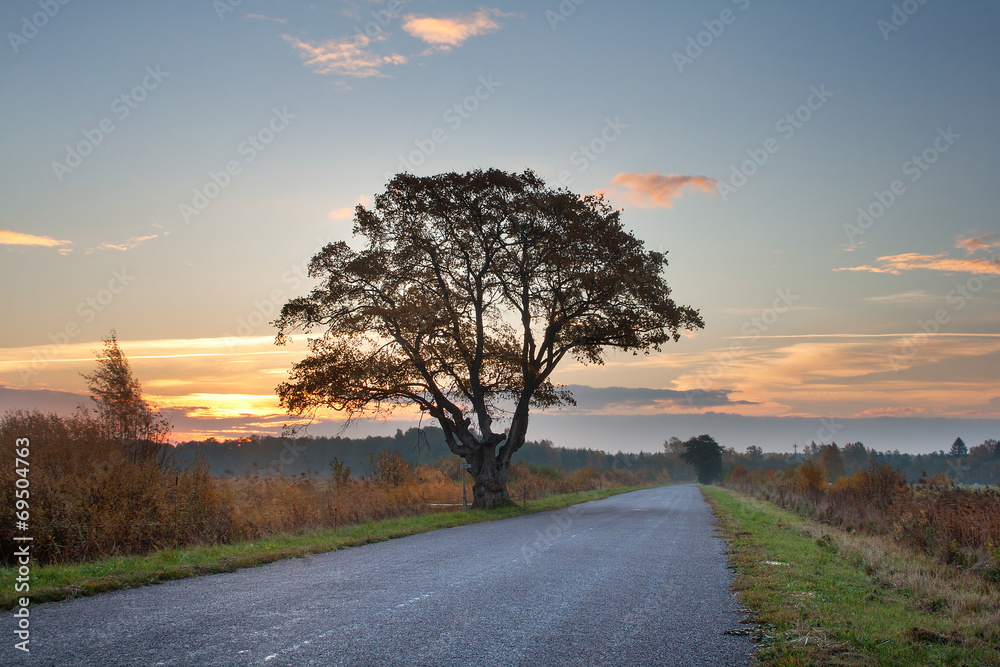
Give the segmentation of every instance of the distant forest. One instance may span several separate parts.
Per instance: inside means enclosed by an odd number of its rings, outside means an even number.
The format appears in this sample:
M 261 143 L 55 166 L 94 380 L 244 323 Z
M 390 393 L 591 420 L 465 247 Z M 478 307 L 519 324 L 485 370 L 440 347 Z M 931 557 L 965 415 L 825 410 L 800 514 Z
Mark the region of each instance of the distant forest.
M 336 437 L 284 438 L 269 436 L 253 436 L 236 440 L 189 442 L 178 445 L 175 453 L 178 463 L 190 464 L 199 456 L 204 456 L 212 475 L 291 475 L 326 476 L 330 474 L 330 463 L 335 459 L 351 468 L 353 475 L 360 476 L 370 472 L 369 455 L 377 456 L 383 450 L 396 453 L 410 463 L 418 465 L 438 462 L 442 459 L 458 459 L 447 447 L 442 430 L 436 426 L 420 429 L 397 430 L 394 436 L 371 436 L 361 439 Z M 601 470 L 616 468 L 644 473 L 652 480 L 665 470 L 672 480 L 694 479 L 693 470 L 676 457 L 669 457 L 664 454 L 610 454 L 594 450 L 557 447 L 547 440 L 539 442 L 529 441 L 514 455 L 514 460 L 535 466 L 549 466 L 567 471 L 578 470 L 588 466 Z
M 335 459 L 350 468 L 356 477 L 370 472 L 369 455 L 376 456 L 383 450 L 396 453 L 410 463 L 417 465 L 459 460 L 448 449 L 440 428 L 398 430 L 394 436 L 368 437 L 361 439 L 334 437 L 283 438 L 272 436 L 253 436 L 236 440 L 188 442 L 179 445 L 175 451 L 177 464 L 191 464 L 201 455 L 209 465 L 211 474 L 216 476 L 243 475 L 302 475 L 324 478 L 330 474 L 330 463 Z M 948 449 L 929 454 L 908 454 L 895 451 L 879 452 L 857 442 L 841 446 L 834 443 L 805 445 L 799 454 L 764 453 L 759 447 L 748 447 L 745 452 L 724 448 L 723 461 L 727 474 L 740 465 L 751 470 L 762 468 L 785 469 L 809 460 L 822 464 L 832 478 L 880 465 L 887 465 L 904 473 L 909 481 L 943 473 L 958 483 L 1000 484 L 1000 445 L 993 439 L 969 448 L 958 438 Z M 545 465 L 571 472 L 589 466 L 598 470 L 616 468 L 637 473 L 651 480 L 661 479 L 664 471 L 672 481 L 694 481 L 694 470 L 679 458 L 684 444 L 678 439 L 672 438 L 664 443 L 664 452 L 632 454 L 557 447 L 547 440 L 527 442 L 513 458 L 541 470 Z

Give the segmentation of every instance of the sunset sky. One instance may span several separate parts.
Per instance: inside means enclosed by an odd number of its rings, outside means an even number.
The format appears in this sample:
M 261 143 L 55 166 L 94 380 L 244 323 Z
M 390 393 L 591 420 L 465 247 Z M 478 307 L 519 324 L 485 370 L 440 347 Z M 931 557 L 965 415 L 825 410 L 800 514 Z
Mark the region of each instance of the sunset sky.
M 353 206 L 369 201 L 400 170 L 422 175 L 479 168 L 532 169 L 550 185 L 605 194 L 648 248 L 669 251 L 668 279 L 677 301 L 700 309 L 707 328 L 651 356 L 611 355 L 604 366 L 566 365 L 554 379 L 577 388 L 578 408 L 539 417 L 534 435 L 565 445 L 654 450 L 666 437 L 710 433 L 725 415 L 752 417 L 752 442 L 777 452 L 825 435 L 824 425 L 839 420 L 851 428 L 824 437 L 919 451 L 945 449 L 958 434 L 971 445 L 1000 434 L 1000 234 L 997 156 L 1000 152 L 1000 6 L 991 2 L 694 0 L 668 3 L 579 0 L 498 3 L 208 0 L 176 2 L 9 0 L 0 5 L 0 103 L 4 127 L 0 157 L 0 249 L 4 322 L 0 339 L 0 406 L 66 410 L 87 399 L 82 377 L 112 327 L 149 397 L 172 416 L 177 440 L 275 431 L 286 421 L 273 392 L 304 347 L 275 348 L 270 322 L 283 302 L 310 289 L 304 266 L 320 246 L 351 236 Z M 392 421 L 354 426 L 348 435 L 415 427 L 416 417 L 403 412 Z M 584 435 L 622 427 L 634 415 L 635 432 L 611 444 Z M 319 414 L 313 433 L 336 432 L 335 415 Z M 890 438 L 892 421 L 896 417 L 909 435 Z

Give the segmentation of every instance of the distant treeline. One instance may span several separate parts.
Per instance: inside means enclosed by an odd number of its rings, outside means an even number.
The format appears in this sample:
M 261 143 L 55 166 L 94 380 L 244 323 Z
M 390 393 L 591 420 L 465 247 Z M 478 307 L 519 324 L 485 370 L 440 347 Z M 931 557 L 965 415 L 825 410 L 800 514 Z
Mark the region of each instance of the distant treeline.
M 350 467 L 355 476 L 366 475 L 370 471 L 369 455 L 377 456 L 380 451 L 395 452 L 412 464 L 426 464 L 445 458 L 457 458 L 447 447 L 442 430 L 435 426 L 419 429 L 398 430 L 394 436 L 371 436 L 361 439 L 338 437 L 285 438 L 257 435 L 236 440 L 188 442 L 177 446 L 174 459 L 181 464 L 193 463 L 199 456 L 204 457 L 211 474 L 216 476 L 243 475 L 290 475 L 329 476 L 331 462 L 335 459 Z M 616 468 L 636 473 L 651 480 L 660 477 L 664 470 L 672 481 L 694 480 L 693 470 L 676 456 L 659 453 L 652 454 L 608 453 L 594 450 L 557 447 L 546 439 L 539 442 L 529 441 L 515 454 L 514 460 L 535 466 L 549 466 L 566 471 L 575 471 L 589 466 L 597 470 Z
M 1000 443 L 995 439 L 989 439 L 970 448 L 959 438 L 952 443 L 949 449 L 927 454 L 907 454 L 897 450 L 882 452 L 867 448 L 862 442 L 849 443 L 841 447 L 834 443 L 818 445 L 814 442 L 806 446 L 797 454 L 763 453 L 759 447 L 748 447 L 745 453 L 738 453 L 731 448 L 724 451 L 723 462 L 728 476 L 736 467 L 743 467 L 748 471 L 760 469 L 784 470 L 801 464 L 807 460 L 822 466 L 829 480 L 833 481 L 842 476 L 849 476 L 861 469 L 873 470 L 883 465 L 903 473 L 909 482 L 916 482 L 923 478 L 944 474 L 955 482 L 967 484 L 1000 484 Z
M 323 477 L 330 475 L 330 463 L 335 459 L 350 467 L 355 477 L 369 473 L 369 455 L 376 456 L 382 451 L 395 452 L 412 464 L 424 464 L 455 457 L 447 447 L 441 428 L 397 430 L 394 436 L 371 436 L 364 438 L 324 437 L 286 438 L 256 435 L 238 440 L 187 442 L 176 447 L 176 461 L 182 465 L 192 463 L 201 455 L 213 476 L 284 475 Z M 739 465 L 749 470 L 769 468 L 779 470 L 798 466 L 806 460 L 822 465 L 832 479 L 885 465 L 902 472 L 909 481 L 943 473 L 960 483 L 1000 484 L 1000 448 L 993 439 L 969 448 L 959 439 L 948 450 L 925 454 L 907 454 L 897 450 L 881 452 L 856 442 L 840 446 L 835 443 L 805 445 L 798 454 L 764 453 L 760 447 L 748 447 L 744 453 L 728 447 L 724 449 L 723 464 L 727 473 Z M 547 440 L 527 442 L 515 455 L 514 459 L 534 466 L 549 466 L 566 471 L 575 471 L 589 466 L 597 470 L 619 469 L 633 472 L 649 479 L 661 478 L 664 471 L 671 481 L 694 481 L 694 470 L 680 459 L 684 444 L 674 437 L 665 442 L 663 453 L 609 453 L 594 450 L 559 447 Z

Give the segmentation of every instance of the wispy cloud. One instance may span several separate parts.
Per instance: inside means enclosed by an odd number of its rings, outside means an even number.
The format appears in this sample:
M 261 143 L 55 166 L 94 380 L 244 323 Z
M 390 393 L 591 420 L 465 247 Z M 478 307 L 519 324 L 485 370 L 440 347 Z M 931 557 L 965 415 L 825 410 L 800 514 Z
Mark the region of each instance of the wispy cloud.
M 38 246 L 59 248 L 61 252 L 69 252 L 71 249 L 64 247 L 73 245 L 72 241 L 65 240 L 59 240 L 49 237 L 22 233 L 4 229 L 0 229 L 0 245 L 23 246 Z
M 865 410 L 856 414 L 859 417 L 913 417 L 934 415 L 940 413 L 940 410 L 933 408 L 922 408 L 904 406 L 900 407 L 890 407 L 874 408 Z
M 1000 275 L 1000 262 L 997 257 L 989 258 L 970 258 L 969 256 L 981 250 L 987 251 L 1000 246 L 1000 235 L 990 232 L 985 233 L 975 232 L 970 235 L 958 236 L 955 247 L 960 250 L 965 250 L 966 258 L 956 258 L 946 251 L 935 254 L 907 253 L 878 257 L 876 265 L 866 265 L 838 268 L 834 271 L 846 271 L 897 274 L 911 270 L 927 270 L 952 273 L 972 273 L 982 275 L 991 274 Z
M 896 294 L 867 297 L 865 300 L 880 303 L 925 303 L 939 300 L 943 297 L 931 294 L 923 290 L 914 290 Z
M 281 36 L 296 50 L 306 66 L 321 74 L 331 74 L 359 78 L 386 76 L 380 69 L 388 65 L 400 65 L 408 62 L 408 57 L 396 53 L 381 55 L 370 48 L 373 43 L 384 42 L 387 38 L 383 35 L 371 37 L 361 35 L 340 39 L 333 39 L 314 44 L 285 34 Z
M 666 175 L 655 173 L 623 172 L 616 175 L 607 189 L 598 190 L 595 194 L 603 194 L 609 197 L 620 197 L 637 206 L 650 208 L 657 207 L 672 208 L 675 199 L 692 190 L 700 190 L 714 194 L 718 180 L 701 176 L 689 176 L 672 174 Z
M 982 234 L 962 237 L 960 235 L 955 246 L 966 251 L 967 255 L 971 255 L 980 250 L 988 250 L 996 247 L 1000 247 L 1000 235 L 992 232 Z
M 942 253 L 931 255 L 916 253 L 906 253 L 897 255 L 884 256 L 877 259 L 877 265 L 865 265 L 853 267 L 836 268 L 835 271 L 846 271 L 897 274 L 911 270 L 926 270 L 955 273 L 995 274 L 1000 276 L 1000 263 L 994 260 L 978 258 L 969 259 L 953 258 L 947 253 Z
M 469 38 L 494 32 L 500 28 L 497 18 L 512 16 L 512 14 L 504 14 L 498 9 L 482 8 L 475 13 L 459 16 L 438 18 L 413 15 L 404 16 L 403 29 L 411 35 L 429 44 L 436 50 L 448 50 L 462 45 Z
M 261 20 L 273 22 L 282 23 L 283 24 L 287 22 L 286 19 L 276 18 L 270 17 L 265 15 L 257 14 L 247 14 L 244 18 L 256 20 Z
M 91 254 L 96 251 L 109 249 L 122 251 L 122 252 L 130 250 L 140 245 L 145 242 L 159 237 L 159 234 L 132 237 L 119 244 L 109 243 L 103 243 L 91 249 L 86 250 L 87 254 Z

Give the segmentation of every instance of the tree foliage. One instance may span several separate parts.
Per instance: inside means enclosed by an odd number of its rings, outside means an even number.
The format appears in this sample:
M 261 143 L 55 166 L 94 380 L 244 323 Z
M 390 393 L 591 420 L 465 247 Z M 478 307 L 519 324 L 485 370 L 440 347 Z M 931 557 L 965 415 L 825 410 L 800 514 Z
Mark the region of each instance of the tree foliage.
M 155 458 L 163 462 L 168 451 L 165 446 L 171 432 L 169 421 L 143 398 L 140 382 L 133 374 L 128 360 L 118 344 L 116 333 L 113 329 L 104 341 L 105 348 L 96 354 L 97 369 L 89 374 L 81 373 L 96 404 L 95 412 L 104 437 L 124 444 L 130 457 L 136 460 Z
M 681 455 L 681 459 L 695 468 L 699 483 L 704 484 L 709 484 L 714 480 L 722 478 L 723 462 L 722 456 L 723 448 L 710 436 L 706 434 L 690 438 L 684 444 L 686 449 Z
M 664 277 L 665 254 L 648 250 L 622 226 L 619 215 L 603 198 L 550 189 L 530 171 L 519 174 L 481 170 L 425 177 L 397 174 L 370 208 L 357 206 L 353 231 L 364 243 L 359 251 L 342 242 L 328 245 L 311 260 L 310 275 L 322 282 L 310 294 L 285 303 L 277 322 L 279 345 L 295 330 L 324 332 L 310 341 L 310 355 L 293 366 L 289 379 L 276 389 L 283 406 L 296 415 L 327 407 L 345 412 L 348 417 L 387 413 L 402 405 L 414 405 L 440 422 L 449 448 L 471 464 L 475 508 L 509 503 L 506 484 L 511 458 L 524 442 L 530 408 L 573 403 L 570 394 L 550 380 L 555 367 L 566 358 L 600 365 L 607 348 L 647 353 L 704 324 L 695 309 L 674 304 Z

